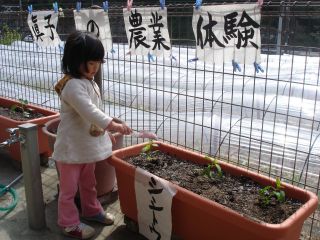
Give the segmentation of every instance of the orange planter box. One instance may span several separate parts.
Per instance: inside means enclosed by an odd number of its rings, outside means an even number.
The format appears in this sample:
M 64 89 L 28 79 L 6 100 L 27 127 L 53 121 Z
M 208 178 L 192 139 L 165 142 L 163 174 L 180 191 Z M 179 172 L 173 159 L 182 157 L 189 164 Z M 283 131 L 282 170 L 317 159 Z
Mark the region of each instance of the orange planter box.
M 318 203 L 318 199 L 315 194 L 303 189 L 284 183 L 286 196 L 302 201 L 304 205 L 290 217 L 280 224 L 258 223 L 243 216 L 233 210 L 176 185 L 177 193 L 173 198 L 172 207 L 172 232 L 183 239 L 188 240 L 200 239 L 205 240 L 220 239 L 231 240 L 235 239 L 242 240 L 298 240 L 304 221 L 316 210 Z M 124 161 L 124 158 L 140 154 L 141 150 L 146 143 L 143 143 L 115 151 L 111 159 L 110 163 L 115 166 L 118 186 L 121 210 L 129 218 L 137 222 L 137 212 L 134 183 L 136 167 Z M 160 145 L 157 149 L 168 154 L 178 158 L 206 165 L 208 161 L 204 159 L 204 156 L 188 150 L 160 142 L 156 142 Z M 275 185 L 275 180 L 269 178 L 251 171 L 223 162 L 219 162 L 222 169 L 232 175 L 246 176 L 264 186 L 269 185 Z
M 16 128 L 22 124 L 29 123 L 38 124 L 38 136 L 39 152 L 40 156 L 48 157 L 52 153 L 48 145 L 48 141 L 47 136 L 43 134 L 41 127 L 48 121 L 59 116 L 59 113 L 54 111 L 49 110 L 36 106 L 31 105 L 27 105 L 28 108 L 35 109 L 35 111 L 44 115 L 44 117 L 34 119 L 25 121 L 19 121 L 6 117 L 0 115 L 0 142 L 6 141 L 9 137 L 9 133 L 5 130 L 8 128 Z M 13 159 L 21 163 L 20 143 L 16 143 L 6 147 L 8 149 L 10 156 Z M 17 101 L 1 97 L 0 98 L 0 106 L 9 108 L 15 104 L 19 104 L 19 102 Z

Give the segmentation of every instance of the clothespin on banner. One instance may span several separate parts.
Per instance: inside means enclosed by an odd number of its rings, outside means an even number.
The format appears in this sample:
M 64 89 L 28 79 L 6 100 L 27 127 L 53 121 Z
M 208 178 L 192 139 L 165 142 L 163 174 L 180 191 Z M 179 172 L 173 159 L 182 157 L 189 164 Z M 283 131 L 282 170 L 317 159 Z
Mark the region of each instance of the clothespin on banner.
M 79 12 L 80 12 L 81 6 L 81 2 L 76 2 L 76 11 Z
M 188 62 L 194 62 L 199 60 L 197 57 L 196 58 L 190 59 L 189 58 Z
M 254 61 L 254 66 L 256 73 L 259 73 L 259 71 L 263 73 L 264 73 L 264 70 L 261 66 L 261 65 L 255 62 Z
M 132 5 L 133 4 L 133 0 L 127 0 L 127 10 L 130 11 L 131 11 Z
M 150 62 L 152 59 L 153 63 L 155 61 L 152 54 L 148 53 L 148 61 Z
M 103 4 L 103 8 L 105 12 L 107 12 L 109 8 L 109 6 L 108 1 L 104 1 Z
M 202 0 L 196 0 L 195 5 L 196 10 L 200 10 L 199 9 L 202 4 Z
M 241 72 L 241 68 L 239 64 L 233 60 L 232 59 L 233 70 L 234 72 L 238 71 Z
M 31 6 L 30 4 L 27 8 L 29 14 L 32 14 L 33 8 L 32 4 Z
M 160 6 L 162 10 L 165 8 L 165 0 L 160 0 Z
M 54 12 L 57 13 L 58 11 L 58 3 L 56 2 L 54 2 L 53 5 Z
M 258 0 L 257 2 L 260 8 L 262 7 L 264 1 L 262 0 Z

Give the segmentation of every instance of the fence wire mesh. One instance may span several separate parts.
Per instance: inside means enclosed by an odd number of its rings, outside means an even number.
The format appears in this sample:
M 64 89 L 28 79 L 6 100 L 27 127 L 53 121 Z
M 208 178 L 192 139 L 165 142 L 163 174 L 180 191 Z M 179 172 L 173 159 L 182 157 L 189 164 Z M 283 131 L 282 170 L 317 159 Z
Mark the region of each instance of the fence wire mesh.
M 112 116 L 120 117 L 136 130 L 148 130 L 156 132 L 160 140 L 188 148 L 241 166 L 272 177 L 279 177 L 284 181 L 312 191 L 319 195 L 320 175 L 320 116 L 319 95 L 320 49 L 319 23 L 320 5 L 318 1 L 270 1 L 265 3 L 262 9 L 261 34 L 262 40 L 262 65 L 265 71 L 261 73 L 256 73 L 253 66 L 244 65 L 241 72 L 234 72 L 232 64 L 216 65 L 208 64 L 198 61 L 188 61 L 195 57 L 195 41 L 192 31 L 192 4 L 178 4 L 168 5 L 168 24 L 172 47 L 172 58 L 158 58 L 150 62 L 147 57 L 131 56 L 128 48 L 122 13 L 122 6 L 111 6 L 109 11 L 114 53 L 106 53 L 106 61 L 103 67 L 103 97 L 105 111 Z M 58 48 L 39 48 L 33 41 L 27 26 L 27 13 L 23 11 L 2 11 L 0 18 L 0 86 L 1 96 L 17 99 L 26 99 L 32 103 L 59 111 L 59 100 L 53 89 L 54 84 L 62 75 L 60 65 L 62 51 Z M 304 223 L 301 239 L 320 239 L 320 227 L 319 210 Z M 57 30 L 62 40 L 75 28 L 72 9 L 63 9 L 64 16 L 60 16 Z M 136 143 L 137 139 L 129 137 L 125 140 L 127 146 Z

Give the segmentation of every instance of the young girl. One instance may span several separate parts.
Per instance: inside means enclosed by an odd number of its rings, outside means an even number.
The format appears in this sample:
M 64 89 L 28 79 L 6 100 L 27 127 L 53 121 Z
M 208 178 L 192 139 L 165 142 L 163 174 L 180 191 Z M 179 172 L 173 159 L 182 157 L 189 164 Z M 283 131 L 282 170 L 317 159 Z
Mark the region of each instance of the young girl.
M 99 88 L 93 79 L 100 67 L 104 57 L 104 49 L 102 43 L 94 36 L 87 33 L 77 31 L 69 35 L 65 45 L 62 61 L 62 69 L 66 76 L 57 83 L 55 89 L 61 98 L 60 122 L 54 147 L 53 157 L 56 161 L 59 172 L 60 187 L 58 203 L 58 225 L 62 227 L 62 231 L 65 235 L 81 239 L 86 239 L 91 237 L 95 234 L 95 230 L 91 227 L 80 222 L 78 210 L 74 202 L 74 198 L 79 187 L 82 213 L 83 218 L 90 221 L 95 221 L 107 225 L 113 224 L 114 218 L 110 213 L 105 213 L 100 203 L 97 199 L 97 193 L 95 188 L 96 182 L 94 172 L 96 162 L 108 158 L 112 153 L 112 144 L 115 140 L 111 133 L 106 134 L 105 131 L 112 131 L 119 132 L 126 135 L 131 134 L 132 130 L 124 123 L 120 123 L 100 110 L 101 104 L 100 92 Z

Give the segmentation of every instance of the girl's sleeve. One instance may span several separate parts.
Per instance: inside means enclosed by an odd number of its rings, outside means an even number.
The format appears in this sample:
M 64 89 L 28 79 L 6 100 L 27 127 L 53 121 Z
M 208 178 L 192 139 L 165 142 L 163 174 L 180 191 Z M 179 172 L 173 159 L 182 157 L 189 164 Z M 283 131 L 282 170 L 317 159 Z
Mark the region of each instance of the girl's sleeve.
M 64 88 L 61 95 L 62 99 L 68 103 L 81 117 L 94 124 L 104 129 L 107 127 L 112 120 L 112 117 L 108 116 L 95 105 L 88 94 L 85 83 L 79 82 L 70 80 Z

